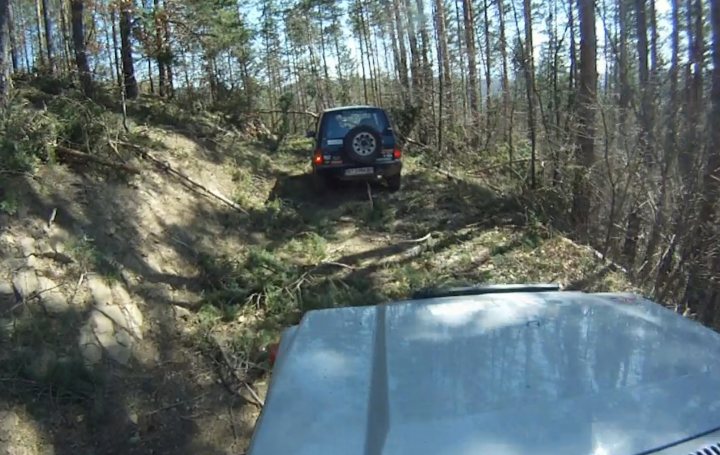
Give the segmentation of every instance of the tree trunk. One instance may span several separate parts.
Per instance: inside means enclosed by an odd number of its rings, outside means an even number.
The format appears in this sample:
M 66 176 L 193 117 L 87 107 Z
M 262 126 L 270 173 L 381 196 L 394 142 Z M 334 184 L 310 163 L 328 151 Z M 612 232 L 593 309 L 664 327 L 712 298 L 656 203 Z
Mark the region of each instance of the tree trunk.
M 163 48 L 163 58 L 165 66 L 167 84 L 166 82 L 166 88 L 167 96 L 174 97 L 173 61 L 173 57 L 171 43 L 170 24 L 167 16 L 168 12 L 167 4 L 167 0 L 163 0 L 163 11 L 164 15 L 163 20 L 163 39 L 164 43 Z
M 71 19 L 73 42 L 76 64 L 78 69 L 79 77 L 84 94 L 91 98 L 93 94 L 93 84 L 87 56 L 85 40 L 84 23 L 84 0 L 71 0 Z
M 71 39 L 68 23 L 69 23 L 67 11 L 67 1 L 61 0 L 60 2 L 60 20 L 62 36 L 61 45 L 62 43 L 64 66 L 65 70 L 70 71 L 72 67 Z
M 158 81 L 159 95 L 163 97 L 167 96 L 167 83 L 164 50 L 163 25 L 161 17 L 160 4 L 160 0 L 153 0 L 153 14 L 155 33 L 155 45 L 156 61 L 158 69 Z
M 460 10 L 459 2 L 454 2 L 455 10 L 457 35 L 456 39 L 457 47 L 457 51 L 459 58 L 460 87 L 462 88 L 462 106 L 463 120 L 462 124 L 464 127 L 467 123 L 468 103 L 468 94 L 466 82 L 465 57 L 466 53 L 463 44 L 464 40 L 463 36 L 464 36 L 462 21 L 462 17 Z
M 435 15 L 437 31 L 438 57 L 438 66 L 440 70 L 440 76 L 443 88 L 444 105 L 449 107 L 449 114 L 452 115 L 453 104 L 452 97 L 452 83 L 449 52 L 447 29 L 447 21 L 445 11 L 444 0 L 435 0 Z
M 420 52 L 418 46 L 416 30 L 413 11 L 409 0 L 404 0 L 403 4 L 406 15 L 406 32 L 410 49 L 411 59 L 411 70 L 413 90 L 413 101 L 418 96 L 422 85 L 422 69 L 420 59 Z
M 6 13 L 6 19 L 8 39 L 10 48 L 10 53 L 13 71 L 18 72 L 19 70 L 19 65 L 17 51 L 17 47 L 15 38 L 15 34 L 13 18 L 13 12 L 12 7 L 9 0 L 3 0 L 7 4 Z M 2 52 L 2 48 L 0 45 L 0 53 Z M 0 8 L 4 8 L 1 4 Z
M 43 50 L 44 45 L 43 32 L 42 15 L 41 0 L 35 0 L 36 26 L 36 37 L 38 48 L 38 52 L 36 56 L 41 66 L 45 65 L 45 54 Z
M 577 80 L 577 74 L 578 70 L 576 49 L 574 9 L 573 5 L 575 0 L 568 0 L 568 23 L 570 42 L 570 59 L 568 85 L 568 98 L 567 113 L 574 113 L 575 97 L 575 87 Z M 568 114 L 565 128 L 568 135 L 571 134 L 571 129 L 570 120 L 573 116 Z
M 595 17 L 594 0 L 578 0 L 578 5 L 580 24 L 580 76 L 578 92 L 578 127 L 576 153 L 576 162 L 578 169 L 575 176 L 573 210 L 573 216 L 576 228 L 581 237 L 585 239 L 589 238 L 590 196 L 591 192 L 588 175 L 595 160 L 594 144 L 595 128 L 595 103 L 597 80 L 596 52 Z
M 536 161 L 536 134 L 535 117 L 534 74 L 533 37 L 531 7 L 531 0 L 523 0 L 523 9 L 525 24 L 525 35 L 524 68 L 526 83 L 526 91 L 528 106 L 528 132 L 531 145 L 531 153 L 530 172 L 531 188 L 535 189 L 536 185 L 535 167 Z
M 405 40 L 404 27 L 400 10 L 400 5 L 399 0 L 393 0 L 392 5 L 394 20 L 394 29 L 396 33 L 399 52 L 399 66 L 400 80 L 407 91 L 410 88 L 408 75 L 407 56 L 407 49 L 405 45 Z
M 463 6 L 463 18 L 465 37 L 465 43 L 468 62 L 468 87 L 465 87 L 469 94 L 469 103 L 474 125 L 477 121 L 479 112 L 478 91 L 476 56 L 474 26 L 474 18 L 472 0 L 462 0 Z
M 716 127 L 720 124 L 720 6 L 716 1 L 710 2 L 713 39 L 712 48 L 712 60 L 713 64 L 711 94 L 712 105 L 708 117 L 708 125 L 715 125 L 708 133 L 707 156 L 701 192 L 701 201 L 693 237 L 693 265 L 688 282 L 688 303 L 691 309 L 698 310 L 702 321 L 707 324 L 715 322 L 720 286 L 715 278 L 720 270 L 720 259 L 717 253 L 719 218 L 715 205 L 720 197 L 720 128 Z
M 679 37 L 680 25 L 679 0 L 671 0 L 671 22 L 672 26 L 671 37 L 670 99 L 666 110 L 667 126 L 664 148 L 665 148 L 661 192 L 661 205 L 658 209 L 656 218 L 648 244 L 646 255 L 646 262 L 651 263 L 660 241 L 660 234 L 665 226 L 667 218 L 663 209 L 667 204 L 667 182 L 670 169 L 676 159 L 677 139 L 677 107 L 679 103 L 678 87 L 679 65 Z M 660 284 L 666 281 L 669 268 L 667 264 L 669 258 L 665 253 L 660 261 L 655 279 L 656 296 L 660 291 Z
M 421 55 L 423 86 L 428 88 L 432 83 L 432 70 L 428 54 L 429 53 L 430 41 L 429 34 L 427 28 L 427 20 L 424 7 L 424 0 L 416 0 L 417 14 L 417 24 L 421 40 L 421 44 L 420 51 Z
M 688 16 L 688 22 L 687 26 L 689 55 L 687 85 L 688 96 L 686 110 L 686 127 L 687 131 L 685 142 L 681 148 L 679 158 L 679 166 L 687 192 L 689 193 L 693 178 L 692 174 L 696 164 L 695 158 L 699 149 L 698 130 L 702 108 L 703 92 L 704 47 L 703 18 L 703 7 L 702 0 L 687 1 Z
M 10 71 L 10 62 L 8 61 L 9 35 L 9 21 L 10 11 L 9 0 L 0 0 L 0 106 L 4 106 L 11 86 Z
M 155 94 L 156 92 L 154 82 L 152 67 L 152 59 L 148 58 L 146 59 L 147 65 L 147 73 L 148 77 L 149 87 L 150 94 Z
M 132 3 L 126 2 L 121 5 L 120 18 L 121 54 L 123 79 L 126 99 L 135 99 L 138 95 L 138 87 L 135 75 L 131 38 L 132 17 L 131 13 Z
M 111 29 L 114 63 L 114 70 L 117 86 L 121 89 L 123 88 L 123 84 L 121 68 L 120 57 L 118 51 L 117 29 L 116 25 L 117 21 L 117 16 L 115 7 L 111 5 L 110 12 Z
M 497 0 L 498 9 L 499 31 L 499 42 L 502 64 L 502 100 L 503 106 L 501 114 L 501 122 L 504 140 L 509 144 L 512 133 L 507 126 L 512 123 L 509 118 L 510 112 L 510 102 L 511 104 L 508 69 L 507 46 L 505 28 L 504 0 Z M 509 163 L 513 161 L 512 150 L 510 149 Z
M 639 88 L 641 96 L 640 117 L 641 128 L 640 145 L 643 150 L 643 156 L 647 165 L 652 165 L 652 149 L 654 140 L 652 136 L 653 123 L 652 118 L 652 91 L 650 86 L 649 67 L 648 58 L 649 52 L 647 31 L 646 8 L 645 0 L 636 0 L 637 44 L 637 51 L 639 58 L 638 70 L 639 74 Z
M 635 205 L 628 216 L 623 249 L 623 259 L 626 267 L 632 274 L 634 269 L 638 246 L 638 240 L 640 232 L 641 221 L 639 213 L 639 208 Z
M 492 51 L 490 37 L 490 29 L 491 25 L 489 19 L 488 11 L 489 7 L 488 1 L 484 0 L 483 5 L 483 11 L 485 30 L 484 30 L 486 61 L 485 84 L 486 82 L 486 100 L 485 104 L 486 120 L 486 145 L 490 142 L 492 127 L 490 111 L 491 105 L 491 97 L 492 79 L 491 75 L 492 61 Z
M 49 0 L 42 0 L 42 7 L 44 26 L 46 47 L 48 62 L 49 69 L 52 74 L 56 70 L 55 62 L 54 39 L 53 41 L 52 29 L 51 16 L 49 12 Z
M 628 40 L 627 25 L 626 23 L 627 19 L 626 0 L 618 0 L 618 8 L 619 44 L 619 58 L 618 62 L 619 84 L 620 84 L 619 105 L 622 109 L 627 109 L 630 104 L 631 91 L 628 74 L 627 44 Z

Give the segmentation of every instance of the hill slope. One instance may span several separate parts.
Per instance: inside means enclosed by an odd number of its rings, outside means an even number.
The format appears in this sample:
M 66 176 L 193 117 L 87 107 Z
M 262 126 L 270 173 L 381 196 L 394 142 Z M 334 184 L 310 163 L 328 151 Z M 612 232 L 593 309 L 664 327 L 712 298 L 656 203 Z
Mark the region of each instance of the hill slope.
M 42 164 L 34 175 L 6 176 L 0 238 L 0 413 L 3 423 L 0 447 L 30 453 L 191 453 L 220 454 L 241 453 L 247 445 L 269 376 L 265 348 L 277 339 L 283 327 L 297 322 L 305 311 L 322 307 L 374 304 L 407 297 L 415 290 L 429 286 L 477 283 L 556 282 L 568 287 L 590 290 L 624 290 L 630 287 L 623 275 L 598 262 L 592 250 L 577 245 L 534 220 L 513 195 L 500 195 L 476 180 L 449 178 L 423 166 L 421 157 L 407 153 L 404 189 L 398 193 L 363 185 L 346 185 L 324 196 L 313 195 L 308 177 L 308 143 L 289 139 L 276 152 L 216 119 L 184 117 L 185 125 L 147 112 L 158 112 L 152 99 L 134 106 L 131 127 L 137 141 L 123 148 L 124 162 L 138 173 L 93 163 Z

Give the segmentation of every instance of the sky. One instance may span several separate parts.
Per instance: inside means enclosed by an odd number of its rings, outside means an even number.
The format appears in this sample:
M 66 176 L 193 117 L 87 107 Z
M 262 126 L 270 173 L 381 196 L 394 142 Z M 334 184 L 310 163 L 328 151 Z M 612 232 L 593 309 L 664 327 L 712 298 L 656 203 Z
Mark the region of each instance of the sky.
M 660 51 L 665 60 L 669 60 L 670 49 L 666 39 L 669 27 L 670 0 L 654 0 L 657 14 L 661 48 Z M 548 38 L 544 20 L 535 20 L 533 26 L 534 57 L 536 62 L 540 61 L 542 47 L 547 44 Z M 601 15 L 596 14 L 596 34 L 598 42 L 598 73 L 602 76 L 607 72 L 607 66 L 602 49 L 605 45 L 605 31 Z M 346 24 L 345 32 L 348 36 L 345 42 L 349 48 L 352 56 L 357 63 L 360 59 L 360 48 L 357 40 L 350 36 L 351 30 L 350 25 Z M 260 10 L 252 7 L 244 12 L 249 23 L 255 25 L 260 23 Z M 515 34 L 515 27 L 513 21 L 509 20 L 507 24 L 508 43 Z M 482 25 L 478 24 L 476 28 L 476 35 L 478 40 L 482 40 Z M 328 63 L 331 68 L 335 67 L 337 62 L 334 56 L 329 56 Z M 430 16 L 427 25 L 432 36 L 433 20 Z M 426 10 L 429 14 L 432 10 L 429 0 L 426 0 Z M 433 61 L 436 65 L 436 54 L 434 48 L 431 51 Z M 448 20 L 454 20 L 454 14 L 449 14 L 453 11 L 448 11 Z M 495 15 L 495 8 L 490 20 L 497 22 Z M 598 1 L 598 10 L 603 3 Z M 347 0 L 342 0 L 342 4 L 348 4 Z M 478 57 L 478 65 L 483 64 Z M 558 20 L 567 20 L 562 16 Z M 608 5 L 614 0 L 607 0 Z M 359 63 L 357 71 L 360 72 Z M 380 55 L 381 65 L 383 60 Z

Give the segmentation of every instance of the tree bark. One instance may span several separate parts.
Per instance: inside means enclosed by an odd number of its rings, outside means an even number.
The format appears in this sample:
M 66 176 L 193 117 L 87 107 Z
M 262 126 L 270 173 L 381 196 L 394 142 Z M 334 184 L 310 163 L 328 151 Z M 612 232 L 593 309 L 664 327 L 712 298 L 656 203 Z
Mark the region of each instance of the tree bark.
M 639 89 L 641 98 L 640 103 L 640 122 L 641 126 L 640 145 L 642 149 L 645 162 L 647 166 L 652 166 L 654 157 L 653 148 L 654 149 L 652 99 L 653 95 L 652 84 L 650 79 L 649 56 L 649 43 L 647 31 L 647 19 L 646 0 L 636 0 L 637 44 L 637 51 L 639 58 L 638 70 L 639 74 Z
M 79 77 L 84 94 L 89 97 L 93 96 L 93 84 L 87 56 L 85 40 L 84 23 L 84 0 L 71 0 L 71 19 L 73 42 L 76 64 L 78 69 Z
M 627 25 L 627 15 L 626 0 L 618 0 L 618 13 L 619 43 L 618 71 L 619 75 L 619 104 L 622 109 L 627 109 L 630 104 L 631 91 L 628 74 L 627 44 L 628 40 Z
M 418 47 L 417 37 L 413 11 L 410 0 L 404 0 L 403 4 L 406 15 L 406 32 L 410 49 L 411 59 L 411 70 L 413 90 L 413 100 L 415 100 L 418 95 L 422 96 L 419 92 L 421 88 L 423 80 L 422 73 L 422 67 L 420 57 L 420 51 Z
M 60 3 L 60 21 L 62 36 L 61 44 L 62 43 L 64 66 L 65 70 L 70 71 L 72 67 L 71 35 L 68 24 L 69 22 L 67 11 L 67 1 L 61 0 Z
M 54 42 L 53 38 L 51 16 L 49 12 L 49 0 L 42 0 L 42 8 L 45 36 L 46 49 L 49 69 L 52 74 L 56 69 Z
M 435 14 L 437 31 L 438 53 L 438 67 L 441 68 L 441 78 L 443 87 L 444 105 L 450 107 L 450 114 L 452 115 L 453 102 L 452 99 L 452 83 L 449 52 L 447 28 L 447 20 L 445 12 L 444 0 L 435 0 Z
M 573 210 L 573 216 L 576 228 L 581 237 L 585 239 L 589 238 L 590 196 L 590 184 L 588 175 L 595 160 L 594 144 L 595 128 L 595 104 L 597 80 L 595 18 L 594 0 L 578 0 L 578 5 L 580 24 L 580 77 L 578 91 L 578 127 L 576 151 L 576 162 L 579 168 L 575 176 Z
M 688 282 L 688 303 L 691 309 L 698 309 L 702 322 L 709 324 L 716 321 L 720 294 L 720 285 L 715 278 L 720 271 L 720 259 L 717 252 L 718 228 L 719 218 L 715 205 L 720 197 L 720 128 L 716 127 L 720 124 L 720 6 L 717 1 L 710 2 L 713 39 L 712 46 L 712 60 L 713 64 L 711 94 L 712 105 L 708 117 L 708 125 L 715 125 L 708 133 L 707 155 L 701 193 L 701 200 L 693 240 L 693 265 Z
M 687 78 L 686 82 L 688 95 L 686 102 L 686 138 L 679 154 L 679 166 L 684 184 L 688 193 L 693 179 L 693 170 L 697 164 L 695 159 L 698 148 L 698 129 L 702 107 L 703 91 L 704 48 L 703 17 L 703 5 L 702 0 L 687 0 L 688 20 L 687 28 L 689 57 Z
M 121 67 L 120 58 L 118 51 L 117 28 L 116 24 L 117 22 L 117 17 L 116 10 L 113 5 L 110 10 L 111 32 L 112 36 L 112 40 L 114 63 L 114 72 L 116 80 L 117 86 L 121 89 L 123 89 L 123 84 Z
M 158 79 L 159 95 L 163 97 L 167 96 L 167 82 L 164 49 L 163 26 L 161 17 L 160 4 L 160 0 L 153 0 L 153 14 L 155 33 L 155 45 L 156 61 L 158 69 Z
M 667 106 L 666 116 L 667 120 L 667 129 L 664 146 L 665 151 L 661 189 L 661 205 L 658 210 L 653 228 L 648 244 L 646 255 L 646 262 L 651 263 L 660 241 L 660 234 L 665 226 L 667 218 L 663 209 L 668 203 L 667 187 L 670 169 L 676 159 L 677 139 L 677 107 L 679 103 L 678 85 L 679 69 L 679 37 L 680 25 L 679 0 L 671 0 L 671 53 L 670 82 L 670 101 Z M 670 267 L 668 263 L 671 257 L 666 254 L 662 254 L 655 279 L 655 293 L 660 292 L 660 285 L 666 281 Z
M 399 51 L 399 66 L 400 80 L 406 90 L 410 90 L 407 61 L 407 49 L 405 43 L 404 27 L 400 10 L 400 5 L 399 0 L 393 0 L 392 5 L 394 21 L 394 29 L 396 34 Z
M 473 119 L 473 123 L 477 123 L 479 111 L 477 70 L 476 59 L 474 15 L 473 10 L 472 0 L 463 0 L 463 18 L 465 37 L 465 43 L 468 62 L 468 87 L 465 87 L 469 94 L 469 105 Z
M 530 171 L 531 189 L 536 187 L 535 165 L 536 163 L 536 138 L 534 86 L 535 86 L 534 77 L 534 54 L 532 21 L 531 8 L 531 0 L 523 0 L 523 9 L 525 25 L 525 35 L 524 68 L 526 83 L 526 93 L 528 105 L 528 132 L 531 145 L 531 167 Z
M 10 49 L 10 54 L 12 65 L 12 69 L 16 72 L 20 70 L 19 65 L 17 51 L 17 46 L 15 38 L 15 34 L 13 18 L 13 10 L 9 0 L 4 0 L 7 4 L 6 16 L 7 20 L 7 30 Z M 2 52 L 2 47 L 0 47 L 0 52 Z M 2 8 L 1 4 L 0 8 Z
M 488 13 L 489 5 L 488 0 L 483 0 L 483 13 L 485 30 L 484 31 L 484 37 L 486 58 L 485 87 L 486 91 L 485 96 L 486 126 L 486 144 L 490 142 L 492 127 L 490 111 L 491 105 L 491 97 L 492 79 L 491 75 L 492 61 L 492 51 L 490 37 L 490 28 L 491 26 Z
M 131 38 L 132 17 L 131 8 L 133 7 L 132 2 L 125 1 L 121 4 L 120 19 L 121 55 L 123 79 L 126 99 L 135 99 L 138 95 L 138 87 L 135 75 Z
M 174 97 L 173 59 L 171 43 L 170 24 L 167 15 L 168 15 L 167 0 L 163 0 L 163 11 L 164 15 L 163 20 L 163 38 L 164 44 L 163 49 L 164 53 L 163 58 L 166 70 L 166 79 L 167 81 L 166 86 L 167 96 Z
M 11 86 L 10 71 L 10 62 L 8 61 L 9 37 L 9 22 L 10 10 L 9 0 L 0 0 L 0 106 L 4 106 Z
M 42 15 L 41 0 L 35 0 L 35 6 L 36 32 L 36 37 L 38 48 L 38 52 L 36 56 L 41 66 L 45 65 L 45 54 L 43 50 L 44 46 L 43 32 Z
M 512 133 L 507 126 L 513 123 L 509 120 L 510 110 L 510 102 L 511 104 L 508 69 L 507 46 L 505 28 L 504 0 L 497 0 L 498 9 L 499 31 L 499 42 L 502 64 L 502 90 L 503 106 L 501 115 L 502 129 L 505 142 L 510 143 L 510 138 Z M 509 163 L 513 161 L 512 150 L 510 147 Z
M 427 25 L 427 19 L 425 13 L 424 0 L 416 0 L 417 14 L 417 26 L 421 39 L 421 45 L 420 49 L 421 55 L 423 86 L 428 88 L 432 83 L 432 70 L 428 54 L 429 53 L 430 41 Z

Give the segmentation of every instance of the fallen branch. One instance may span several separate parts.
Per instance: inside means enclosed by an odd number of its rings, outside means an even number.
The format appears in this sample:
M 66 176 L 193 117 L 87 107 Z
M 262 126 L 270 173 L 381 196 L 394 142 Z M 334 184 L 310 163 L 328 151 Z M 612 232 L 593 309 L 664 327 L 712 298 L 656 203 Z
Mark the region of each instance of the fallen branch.
M 194 180 L 185 174 L 172 167 L 169 163 L 156 158 L 139 146 L 126 142 L 120 141 L 117 143 L 131 148 L 138 152 L 142 157 L 151 161 L 159 168 L 179 178 L 189 184 L 193 187 L 204 192 L 234 209 L 248 215 L 246 210 L 234 202 L 218 191 L 208 188 Z
M 355 267 L 354 267 L 350 265 L 338 262 L 330 261 L 323 261 L 319 264 L 322 265 L 327 265 L 334 266 L 351 270 L 355 270 Z
M 442 175 L 444 175 L 449 178 L 455 180 L 461 181 L 464 180 L 462 177 L 456 175 L 451 173 L 451 172 L 441 169 L 437 168 L 436 171 Z
M 72 161 L 81 162 L 90 162 L 104 166 L 118 169 L 131 174 L 138 174 L 141 172 L 137 168 L 123 163 L 119 163 L 111 161 L 83 152 L 60 145 L 56 145 L 56 152 L 61 156 Z
M 369 182 L 366 182 L 367 188 L 367 192 L 369 200 L 370 208 L 372 210 L 374 210 L 374 204 L 372 194 L 371 187 Z
M 429 146 L 409 137 L 405 137 L 405 142 L 421 147 L 425 148 L 429 148 Z
M 308 115 L 314 118 L 319 118 L 319 114 L 309 111 L 299 111 L 291 110 L 293 111 L 273 110 L 260 110 L 256 111 L 243 112 L 246 114 L 285 114 L 304 115 Z
M 410 243 L 422 243 L 428 240 L 432 237 L 432 233 L 429 233 L 424 236 L 420 238 L 417 239 L 403 240 L 397 243 L 407 244 Z
M 473 175 L 482 174 L 489 171 L 504 167 L 508 167 L 514 165 L 512 164 L 516 164 L 525 163 L 531 161 L 531 159 L 519 159 L 515 160 L 490 166 L 472 171 L 470 174 Z
M 216 348 L 227 369 L 228 369 L 236 381 L 244 387 L 255 401 L 249 400 L 245 397 L 241 397 L 261 408 L 264 406 L 264 402 L 255 391 L 242 376 L 234 365 L 226 351 L 223 347 L 221 342 L 213 334 L 208 337 Z

